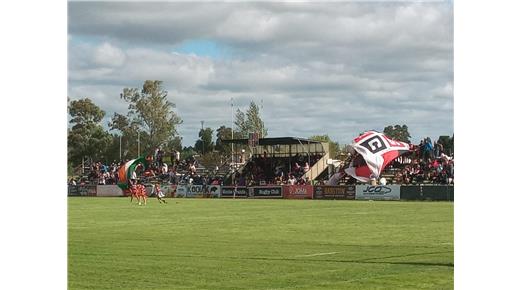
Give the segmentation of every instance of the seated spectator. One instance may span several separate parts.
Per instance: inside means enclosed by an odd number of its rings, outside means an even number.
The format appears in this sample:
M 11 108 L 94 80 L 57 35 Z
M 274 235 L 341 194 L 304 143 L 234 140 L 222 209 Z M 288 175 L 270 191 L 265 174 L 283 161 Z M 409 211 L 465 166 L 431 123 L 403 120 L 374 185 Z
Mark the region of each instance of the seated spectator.
M 288 184 L 291 185 L 295 185 L 296 183 L 297 182 L 295 177 L 293 177 L 295 176 L 291 174 L 288 180 Z

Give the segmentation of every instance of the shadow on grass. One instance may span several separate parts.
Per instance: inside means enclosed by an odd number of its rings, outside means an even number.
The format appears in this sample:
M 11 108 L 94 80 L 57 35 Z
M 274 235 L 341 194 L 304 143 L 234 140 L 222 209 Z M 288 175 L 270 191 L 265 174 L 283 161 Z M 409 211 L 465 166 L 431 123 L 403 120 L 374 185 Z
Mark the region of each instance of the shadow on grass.
M 294 258 L 286 257 L 288 258 L 279 257 L 281 258 L 269 257 L 248 257 L 226 256 L 191 255 L 183 254 L 141 254 L 137 256 L 156 257 L 199 258 L 217 260 L 247 260 L 270 261 L 275 261 L 308 262 L 344 263 L 363 264 L 389 264 L 398 265 L 421 266 L 455 267 L 453 263 L 416 262 L 394 261 L 375 261 L 377 260 L 395 258 L 401 258 L 434 254 L 440 254 L 452 252 L 453 251 L 444 251 L 440 252 L 428 252 L 400 255 L 378 257 L 363 259 L 346 260 L 324 259 L 310 259 Z M 106 253 L 99 253 L 95 254 L 87 253 L 77 253 L 74 255 L 90 255 L 111 256 L 116 254 Z

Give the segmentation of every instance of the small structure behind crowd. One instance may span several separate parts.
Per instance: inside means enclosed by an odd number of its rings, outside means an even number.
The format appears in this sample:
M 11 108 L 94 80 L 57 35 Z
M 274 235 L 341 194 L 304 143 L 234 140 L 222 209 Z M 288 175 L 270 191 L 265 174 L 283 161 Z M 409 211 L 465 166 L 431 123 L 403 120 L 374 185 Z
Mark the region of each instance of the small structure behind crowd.
M 239 159 L 244 162 L 223 180 L 225 185 L 251 186 L 260 185 L 303 184 L 310 184 L 321 175 L 328 170 L 327 162 L 329 158 L 329 144 L 307 139 L 295 137 L 278 137 L 274 138 L 258 138 L 257 140 L 245 139 L 235 139 L 221 140 L 226 144 L 236 144 L 241 155 Z M 243 156 L 247 151 L 249 156 Z

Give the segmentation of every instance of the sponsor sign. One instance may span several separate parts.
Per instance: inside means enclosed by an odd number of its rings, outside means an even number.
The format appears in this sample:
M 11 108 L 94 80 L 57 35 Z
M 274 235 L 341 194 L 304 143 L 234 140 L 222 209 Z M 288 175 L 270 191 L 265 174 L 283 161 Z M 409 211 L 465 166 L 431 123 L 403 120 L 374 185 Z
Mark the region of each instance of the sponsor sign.
M 96 195 L 99 196 L 111 197 L 115 197 L 124 196 L 123 191 L 116 185 L 97 185 L 96 191 L 97 191 Z
M 176 197 L 187 197 L 191 198 L 196 197 L 204 197 L 206 189 L 204 185 L 194 185 L 184 184 L 182 185 L 177 185 L 177 188 Z
M 252 187 L 250 188 L 251 194 L 253 197 L 258 198 L 282 198 L 282 187 L 280 186 L 261 186 L 259 187 Z
M 400 200 L 400 185 L 381 185 L 377 186 L 365 185 L 356 185 L 356 191 L 355 198 L 359 200 Z
M 208 188 L 207 197 L 212 198 L 218 198 L 220 197 L 221 187 L 220 185 L 208 185 Z
M 314 199 L 324 199 L 345 200 L 354 200 L 356 195 L 356 187 L 353 185 L 349 185 L 345 186 L 314 186 Z
M 80 196 L 80 190 L 78 185 L 68 185 L 68 196 Z
M 230 186 L 222 186 L 221 188 L 220 197 L 223 198 L 233 198 L 234 196 L 237 198 L 245 198 L 249 197 L 249 192 L 247 187 L 243 186 L 236 186 L 238 187 Z
M 283 196 L 284 198 L 291 199 L 312 199 L 313 197 L 313 193 L 314 189 L 312 185 L 284 185 L 282 188 Z
M 97 185 L 78 185 L 77 189 L 79 193 L 80 196 L 96 196 L 97 194 Z

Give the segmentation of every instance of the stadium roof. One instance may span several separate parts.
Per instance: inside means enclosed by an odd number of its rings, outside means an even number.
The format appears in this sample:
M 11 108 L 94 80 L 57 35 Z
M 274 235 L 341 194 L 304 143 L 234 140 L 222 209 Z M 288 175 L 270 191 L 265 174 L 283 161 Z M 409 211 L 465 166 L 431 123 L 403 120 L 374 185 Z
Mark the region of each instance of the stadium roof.
M 299 143 L 306 144 L 321 144 L 321 142 L 308 139 L 301 138 L 295 137 L 276 137 L 274 138 L 260 138 L 259 141 L 259 145 L 284 145 L 301 144 Z M 249 140 L 250 139 L 225 139 L 221 141 L 224 143 L 242 144 L 247 145 Z

